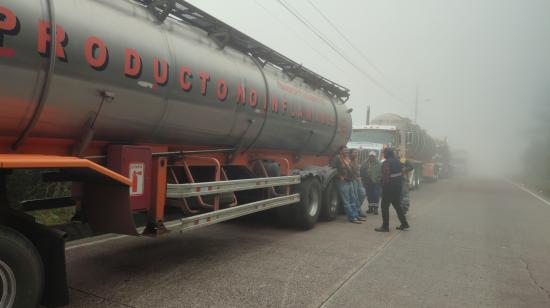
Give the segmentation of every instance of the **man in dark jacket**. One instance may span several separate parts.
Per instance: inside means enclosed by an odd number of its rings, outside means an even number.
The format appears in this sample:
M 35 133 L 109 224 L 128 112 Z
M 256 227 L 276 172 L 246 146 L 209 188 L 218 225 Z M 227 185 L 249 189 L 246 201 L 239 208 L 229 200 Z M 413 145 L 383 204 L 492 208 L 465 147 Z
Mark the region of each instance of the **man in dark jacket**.
M 374 230 L 378 232 L 389 232 L 389 207 L 391 203 L 396 211 L 401 224 L 397 229 L 400 230 L 405 230 L 409 228 L 409 225 L 400 205 L 402 188 L 403 183 L 402 166 L 399 160 L 394 157 L 393 149 L 387 148 L 384 153 L 385 160 L 382 165 L 382 197 L 381 206 L 383 222 L 382 226 Z

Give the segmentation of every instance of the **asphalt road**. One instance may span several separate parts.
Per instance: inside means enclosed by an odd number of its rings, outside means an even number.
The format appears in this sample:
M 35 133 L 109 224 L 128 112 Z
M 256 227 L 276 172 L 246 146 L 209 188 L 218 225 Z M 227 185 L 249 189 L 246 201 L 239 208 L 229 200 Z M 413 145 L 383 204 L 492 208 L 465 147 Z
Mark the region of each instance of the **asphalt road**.
M 312 230 L 301 232 L 281 227 L 268 217 L 257 217 L 217 225 L 183 234 L 176 233 L 156 239 L 123 237 L 69 248 L 67 252 L 71 307 L 383 307 L 550 307 L 550 205 L 504 180 L 465 179 L 454 178 L 427 185 L 412 193 L 412 207 L 409 215 L 412 231 L 378 234 L 372 230 L 380 224 L 380 216 L 369 216 L 367 223 L 360 225 L 349 224 L 343 217 L 334 222 L 320 223 Z M 396 218 L 391 216 L 392 229 L 397 225 Z

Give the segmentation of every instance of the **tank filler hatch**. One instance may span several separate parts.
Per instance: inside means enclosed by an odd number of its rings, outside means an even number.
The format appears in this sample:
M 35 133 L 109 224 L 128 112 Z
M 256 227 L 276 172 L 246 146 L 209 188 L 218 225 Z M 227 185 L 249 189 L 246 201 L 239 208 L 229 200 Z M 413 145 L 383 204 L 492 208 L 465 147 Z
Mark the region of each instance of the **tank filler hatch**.
M 329 96 L 337 98 L 343 102 L 345 102 L 349 99 L 350 93 L 349 89 L 323 77 L 297 63 L 285 56 L 261 43 L 183 0 L 134 0 L 145 6 L 162 22 L 169 16 L 175 20 L 194 26 L 204 31 L 222 48 L 229 46 L 237 50 L 249 55 L 258 61 L 262 65 L 269 63 L 275 66 L 292 78 L 298 77 L 311 86 L 316 89 L 321 89 Z

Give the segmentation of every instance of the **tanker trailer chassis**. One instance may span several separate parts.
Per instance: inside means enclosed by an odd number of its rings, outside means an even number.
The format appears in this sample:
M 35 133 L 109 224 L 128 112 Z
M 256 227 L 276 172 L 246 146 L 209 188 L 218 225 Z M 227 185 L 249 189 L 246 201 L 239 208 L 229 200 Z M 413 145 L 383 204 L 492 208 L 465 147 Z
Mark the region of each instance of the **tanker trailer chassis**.
M 331 157 L 348 141 L 351 131 L 351 117 L 345 103 L 349 97 L 349 90 L 315 73 L 184 1 L 179 0 L 141 1 L 43 1 L 39 6 L 32 0 L 0 1 L 0 101 L 5 111 L 0 116 L 0 307 L 32 307 L 40 303 L 51 308 L 68 303 L 65 251 L 66 234 L 60 229 L 39 224 L 27 211 L 72 206 L 76 208 L 75 220 L 89 227 L 96 234 L 110 233 L 155 237 L 175 231 L 187 231 L 257 212 L 269 210 L 287 224 L 300 229 L 311 229 L 319 219 L 333 220 L 338 212 L 339 201 L 334 169 L 328 167 Z M 71 197 L 27 201 L 17 205 L 9 204 L 10 187 L 5 180 L 19 170 L 40 171 L 45 182 L 70 182 Z M 117 26 L 126 34 L 122 40 L 112 26 Z M 91 13 L 106 19 L 96 23 Z
M 68 298 L 65 258 L 65 233 L 61 230 L 36 223 L 24 210 L 50 209 L 75 203 L 84 222 L 97 234 L 109 233 L 154 237 L 175 231 L 183 232 L 207 226 L 249 214 L 273 209 L 273 213 L 286 224 L 301 229 L 312 228 L 321 214 L 328 221 L 336 216 L 339 201 L 334 182 L 334 172 L 333 168 L 309 165 L 305 166 L 293 162 L 292 155 L 274 154 L 253 151 L 228 159 L 227 150 L 179 151 L 153 153 L 149 146 L 108 146 L 107 155 L 84 158 L 38 155 L 0 155 L 0 276 L 5 282 L 1 297 L 5 307 L 32 307 L 38 301 L 47 306 L 54 307 L 67 304 Z M 12 171 L 19 169 L 48 170 L 42 175 L 45 181 L 72 182 L 72 197 L 66 198 L 25 202 L 20 210 L 10 208 L 7 200 L 6 179 Z M 172 220 L 169 228 L 165 224 L 165 219 L 175 208 L 180 214 L 176 224 Z M 147 216 L 146 223 L 140 228 L 135 219 L 136 215 Z M 21 288 L 17 280 L 25 282 L 25 303 L 20 300 Z M 306 155 L 301 160 L 308 161 L 315 158 Z

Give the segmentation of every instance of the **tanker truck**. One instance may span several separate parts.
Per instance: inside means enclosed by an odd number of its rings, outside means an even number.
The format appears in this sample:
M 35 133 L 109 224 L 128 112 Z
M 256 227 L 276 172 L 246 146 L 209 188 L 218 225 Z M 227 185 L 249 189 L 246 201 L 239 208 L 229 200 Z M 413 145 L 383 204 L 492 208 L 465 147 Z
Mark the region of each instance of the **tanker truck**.
M 439 178 L 440 174 L 444 174 L 448 168 L 445 162 L 448 157 L 448 148 L 446 140 L 442 141 L 437 141 L 430 137 L 420 126 L 413 124 L 411 120 L 394 114 L 383 114 L 372 120 L 370 125 L 358 126 L 354 127 L 349 145 L 356 148 L 364 148 L 368 151 L 376 146 L 368 144 L 378 144 L 377 148 L 393 147 L 398 149 L 401 156 L 405 156 L 410 161 L 414 168 L 409 178 L 410 182 L 409 185 L 412 190 L 418 188 L 422 180 L 435 181 Z M 362 158 L 367 155 L 361 155 Z
M 303 229 L 312 228 L 319 218 L 330 220 L 336 216 L 339 201 L 335 183 L 335 170 L 329 167 L 329 161 L 348 140 L 351 133 L 351 115 L 345 104 L 350 94 L 348 89 L 317 74 L 186 2 L 178 0 L 151 1 L 119 0 L 0 0 L 0 307 L 60 306 L 68 302 L 65 256 L 65 235 L 61 230 L 38 224 L 26 211 L 74 206 L 78 209 L 79 219 L 95 232 L 155 237 L 174 231 L 188 231 L 245 215 L 268 210 L 288 224 Z M 9 206 L 10 187 L 5 182 L 19 170 L 39 170 L 45 182 L 70 182 L 70 196 L 27 201 L 17 207 Z M 177 227 L 167 227 L 167 213 L 176 219 Z

